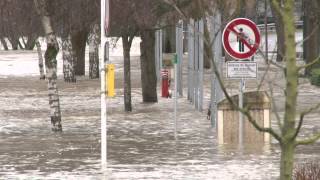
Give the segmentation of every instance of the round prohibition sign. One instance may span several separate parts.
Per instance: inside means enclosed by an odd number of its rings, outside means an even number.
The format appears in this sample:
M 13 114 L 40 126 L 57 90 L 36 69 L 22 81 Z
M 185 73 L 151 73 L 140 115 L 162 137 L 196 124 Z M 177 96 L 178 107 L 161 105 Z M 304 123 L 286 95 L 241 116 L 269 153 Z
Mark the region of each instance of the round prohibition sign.
M 224 48 L 229 55 L 235 59 L 241 60 L 243 59 L 247 59 L 254 55 L 258 49 L 260 44 L 260 33 L 255 23 L 248 19 L 244 18 L 237 18 L 228 23 L 223 32 L 223 40 L 223 44 Z M 237 40 L 238 46 L 232 46 L 231 42 L 232 40 L 231 36 L 235 37 Z

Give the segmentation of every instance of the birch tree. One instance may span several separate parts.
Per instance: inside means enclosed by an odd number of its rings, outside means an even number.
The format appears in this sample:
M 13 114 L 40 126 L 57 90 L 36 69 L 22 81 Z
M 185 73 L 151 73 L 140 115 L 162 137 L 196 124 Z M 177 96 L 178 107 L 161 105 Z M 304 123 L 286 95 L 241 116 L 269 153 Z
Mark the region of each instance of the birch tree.
M 93 79 L 98 78 L 99 78 L 99 47 L 100 41 L 99 30 L 99 26 L 98 24 L 94 24 L 91 29 L 88 40 L 89 42 L 89 78 Z
M 282 25 L 284 29 L 284 41 L 282 42 L 285 49 L 283 56 L 285 62 L 284 66 L 269 61 L 275 66 L 281 69 L 284 74 L 285 80 L 285 86 L 284 95 L 285 101 L 284 114 L 283 119 L 276 115 L 276 118 L 279 130 L 272 128 L 265 128 L 260 126 L 256 121 L 250 112 L 249 107 L 240 108 L 237 103 L 233 101 L 226 88 L 219 73 L 218 69 L 213 59 L 211 59 L 213 66 L 213 71 L 215 74 L 226 98 L 233 107 L 235 109 L 239 111 L 246 116 L 248 121 L 260 132 L 266 132 L 272 135 L 279 143 L 281 151 L 280 162 L 280 180 L 291 180 L 292 178 L 294 164 L 295 150 L 298 146 L 311 144 L 317 142 L 320 138 L 320 133 L 319 131 L 308 137 L 300 138 L 298 137 L 306 115 L 320 108 L 320 103 L 300 112 L 297 109 L 298 85 L 298 76 L 300 71 L 313 65 L 319 61 L 319 57 L 306 64 L 307 65 L 297 66 L 295 33 L 296 31 L 294 13 L 295 6 L 294 5 L 294 0 L 270 0 L 270 2 L 275 9 L 277 15 L 283 24 Z M 188 19 L 182 12 L 172 0 L 170 4 L 175 7 L 182 18 Z M 222 1 L 216 1 L 215 7 L 219 10 L 224 2 Z M 211 39 L 205 39 L 205 43 L 211 44 Z M 237 0 L 233 3 L 239 3 Z M 208 55 L 213 52 L 207 52 Z
M 61 118 L 60 104 L 57 83 L 57 62 L 56 58 L 59 51 L 59 47 L 56 36 L 53 30 L 51 22 L 51 14 L 49 13 L 50 5 L 50 0 L 34 0 L 34 4 L 36 8 L 41 19 L 42 25 L 46 36 L 47 48 L 45 54 L 45 63 L 47 71 L 48 88 L 51 122 L 53 131 L 62 131 Z

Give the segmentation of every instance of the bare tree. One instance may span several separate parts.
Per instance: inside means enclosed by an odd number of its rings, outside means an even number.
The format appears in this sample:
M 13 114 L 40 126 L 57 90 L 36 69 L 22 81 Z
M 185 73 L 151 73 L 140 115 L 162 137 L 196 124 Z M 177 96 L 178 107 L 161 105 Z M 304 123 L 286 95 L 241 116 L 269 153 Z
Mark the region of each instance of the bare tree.
M 91 31 L 88 39 L 89 43 L 89 77 L 92 79 L 99 78 L 99 47 L 100 41 L 99 30 L 99 26 L 98 24 L 94 24 L 91 29 Z
M 306 1 L 304 0 L 303 3 L 304 18 L 303 23 L 304 28 L 303 33 L 304 38 L 303 47 L 304 58 L 306 63 L 310 63 L 311 62 L 320 55 L 320 48 L 315 48 L 320 46 L 320 11 L 319 12 L 320 6 L 320 2 L 317 0 L 312 0 Z M 316 68 L 320 68 L 320 62 L 314 64 L 307 68 L 306 67 L 305 75 L 311 75 L 311 71 Z
M 270 133 L 279 143 L 281 148 L 280 171 L 280 180 L 291 180 L 292 176 L 295 150 L 297 146 L 311 144 L 320 139 L 320 131 L 311 136 L 303 139 L 298 138 L 304 119 L 307 114 L 320 108 L 320 103 L 301 112 L 297 112 L 298 80 L 298 75 L 300 70 L 307 68 L 318 62 L 320 58 L 316 58 L 311 62 L 302 66 L 297 66 L 295 34 L 296 31 L 294 13 L 294 0 L 288 0 L 284 1 L 276 0 L 270 0 L 270 1 L 277 12 L 278 18 L 283 22 L 284 36 L 283 46 L 285 47 L 285 51 L 283 55 L 285 62 L 285 68 L 277 64 L 273 64 L 281 69 L 285 76 L 285 101 L 284 116 L 282 119 L 277 115 L 277 123 L 280 130 L 278 131 L 273 128 L 264 128 L 259 125 L 249 111 L 250 107 L 240 108 L 237 103 L 232 100 L 226 89 L 213 59 L 212 60 L 213 68 L 214 72 L 218 79 L 220 85 L 227 99 L 234 109 L 238 110 L 246 116 L 248 120 L 258 131 Z M 218 1 L 217 7 L 221 10 L 221 1 Z M 187 18 L 184 13 L 180 13 L 182 18 Z M 171 5 L 178 9 L 175 3 L 173 1 Z M 211 44 L 210 40 L 206 39 L 205 43 Z
M 47 49 L 45 53 L 45 62 L 47 70 L 48 88 L 49 96 L 50 112 L 52 128 L 53 131 L 62 131 L 61 118 L 60 104 L 57 83 L 57 62 L 56 57 L 59 51 L 59 47 L 56 36 L 54 33 L 51 22 L 51 15 L 48 10 L 50 7 L 49 0 L 34 0 L 34 3 L 37 10 L 41 19 L 42 25 L 46 35 Z

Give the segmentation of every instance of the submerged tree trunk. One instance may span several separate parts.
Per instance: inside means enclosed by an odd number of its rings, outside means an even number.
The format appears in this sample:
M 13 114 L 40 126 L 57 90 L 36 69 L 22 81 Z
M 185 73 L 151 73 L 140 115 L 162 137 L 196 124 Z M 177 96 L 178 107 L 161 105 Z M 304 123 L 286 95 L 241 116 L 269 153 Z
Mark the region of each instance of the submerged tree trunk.
M 65 82 L 76 82 L 75 71 L 74 58 L 72 54 L 73 53 L 72 49 L 72 45 L 71 41 L 70 36 L 66 37 L 63 37 L 62 40 L 62 48 L 63 66 L 63 73 Z
M 0 38 L 1 44 L 3 45 L 4 49 L 4 50 L 8 51 L 9 49 L 7 43 L 4 38 Z
M 155 63 L 155 52 L 154 48 L 155 44 L 155 35 L 154 31 L 151 31 L 145 30 L 141 32 L 141 37 L 142 41 L 140 45 L 141 55 L 141 76 L 142 90 L 143 102 L 157 102 L 157 89 L 156 91 L 157 81 Z
M 209 69 L 210 69 L 211 65 L 211 61 L 212 57 L 210 57 L 211 55 L 211 53 L 206 53 L 211 51 L 211 47 L 209 43 L 204 43 L 204 50 L 205 48 L 204 55 L 204 68 Z M 206 22 L 210 19 L 205 19 L 204 22 L 204 36 L 205 40 L 209 42 L 211 41 L 209 32 L 208 27 L 208 22 Z
M 8 38 L 9 42 L 11 43 L 12 49 L 13 50 L 18 50 L 19 42 L 19 40 L 15 38 Z
M 89 37 L 89 78 L 92 79 L 99 78 L 99 40 L 100 42 L 99 33 L 99 27 L 96 23 L 92 29 L 92 31 Z
M 163 48 L 165 53 L 174 53 L 176 52 L 175 48 L 176 48 L 175 29 L 175 27 L 166 27 L 163 31 L 163 35 L 164 39 Z
M 133 36 L 127 37 L 129 36 L 126 35 L 122 36 L 123 48 L 124 66 L 124 99 L 125 111 L 127 112 L 131 112 L 132 110 L 131 91 L 131 82 L 130 57 L 130 52 L 132 41 L 134 37 Z
M 285 111 L 284 118 L 283 127 L 281 127 L 281 132 L 283 139 L 281 143 L 281 159 L 280 180 L 291 180 L 292 178 L 294 155 L 295 143 L 295 139 L 294 135 L 296 131 L 295 125 L 296 123 L 297 103 L 298 87 L 298 68 L 296 62 L 296 50 L 295 31 L 296 33 L 294 14 L 294 1 L 288 1 L 284 3 L 284 9 L 281 16 L 277 16 L 283 20 L 283 27 L 285 27 L 284 36 L 285 48 L 286 66 L 285 73 L 286 79 L 285 102 Z
M 29 36 L 28 39 L 27 43 L 25 45 L 25 49 L 28 50 L 33 50 L 35 46 L 36 42 L 36 37 L 32 36 Z
M 38 39 L 36 42 L 36 44 L 37 50 L 39 62 L 38 61 L 40 76 L 40 80 L 44 80 L 45 78 L 44 69 L 43 58 L 42 54 L 41 45 Z
M 277 42 L 277 54 L 276 61 L 278 62 L 283 61 L 283 59 L 285 52 L 284 35 L 284 30 L 283 21 L 282 21 L 279 13 L 272 4 L 271 6 L 271 10 L 274 17 L 276 26 Z
M 45 53 L 45 63 L 47 71 L 48 87 L 49 100 L 50 108 L 50 112 L 52 128 L 53 131 L 62 131 L 61 118 L 60 104 L 57 83 L 57 62 L 56 57 L 58 53 L 59 49 L 59 46 L 51 24 L 51 18 L 48 12 L 48 8 L 47 5 L 48 1 L 46 0 L 34 0 L 35 6 L 36 7 L 41 19 L 43 28 L 45 32 L 46 36 L 47 45 L 47 49 Z
M 293 169 L 294 161 L 294 142 L 288 142 L 290 143 L 282 144 L 281 146 L 281 150 L 280 175 L 280 180 L 291 180 L 292 178 Z
M 71 38 L 73 53 L 75 61 L 75 74 L 80 76 L 84 76 L 85 74 L 85 50 L 87 38 L 88 34 L 86 30 L 82 30 L 77 32 L 72 33 Z
M 317 58 L 320 54 L 320 36 L 319 15 L 318 13 L 319 9 L 317 8 L 317 4 L 316 0 L 311 0 L 307 2 L 304 2 L 304 26 L 303 39 L 305 39 L 305 42 L 303 43 L 304 47 L 303 49 L 304 53 L 305 63 L 310 63 Z M 315 68 L 320 68 L 320 63 L 316 63 L 316 64 L 306 68 L 305 73 L 307 76 L 311 75 L 311 71 Z

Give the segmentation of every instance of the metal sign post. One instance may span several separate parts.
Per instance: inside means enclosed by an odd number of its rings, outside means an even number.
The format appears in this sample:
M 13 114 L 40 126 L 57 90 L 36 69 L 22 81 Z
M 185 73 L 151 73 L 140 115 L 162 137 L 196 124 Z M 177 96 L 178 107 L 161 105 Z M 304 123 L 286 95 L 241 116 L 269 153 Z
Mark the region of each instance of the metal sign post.
M 239 142 L 240 148 L 242 148 L 243 142 L 243 133 L 244 125 L 243 127 L 244 121 L 243 123 L 244 119 L 243 113 L 239 112 Z M 239 108 L 243 109 L 243 93 L 245 89 L 245 79 L 243 78 L 241 78 L 240 85 L 239 102 Z
M 178 75 L 178 70 L 177 72 L 178 66 L 178 58 L 176 53 L 174 56 L 174 70 L 175 74 L 174 81 L 175 79 L 174 86 L 174 136 L 176 141 L 177 139 L 177 96 L 178 94 L 177 89 L 178 81 L 177 83 L 178 79 L 177 77 Z
M 183 22 L 184 21 L 180 20 L 177 25 L 176 28 L 176 52 L 179 63 L 177 69 L 178 76 L 177 77 L 177 90 L 179 94 L 179 96 L 183 96 L 183 90 L 182 71 L 183 71 L 182 67 L 182 63 L 180 63 L 183 59 Z
M 218 70 L 219 74 L 222 74 L 222 69 L 223 71 L 222 64 L 223 64 L 222 57 L 222 43 L 221 45 L 222 40 L 221 23 L 221 12 L 217 9 L 213 16 L 211 19 L 211 27 L 212 25 L 211 32 L 211 37 L 214 41 L 213 43 L 212 50 L 214 57 L 214 62 Z M 211 117 L 211 123 L 212 127 L 216 127 L 217 121 L 217 110 L 218 104 L 223 98 L 223 93 L 221 87 L 212 67 L 211 84 L 211 99 L 209 109 L 210 107 L 211 114 L 210 119 Z
M 223 32 L 223 44 L 224 48 L 228 54 L 232 57 L 237 60 L 241 60 L 248 59 L 254 55 L 258 49 L 260 44 L 260 33 L 255 23 L 248 19 L 242 18 L 237 18 L 228 23 L 225 28 Z M 227 64 L 227 78 L 241 78 L 240 84 L 239 103 L 239 108 L 242 109 L 244 105 L 243 104 L 243 93 L 245 89 L 245 78 L 256 78 L 257 74 L 257 64 L 250 62 L 231 62 Z M 244 118 L 243 114 L 239 111 L 239 145 L 241 149 L 243 146 L 243 138 Z M 236 42 L 236 44 L 232 44 L 231 42 Z
M 101 91 L 101 162 L 102 168 L 101 166 L 102 171 L 105 171 L 107 167 L 107 111 L 106 94 L 106 90 L 107 88 L 105 74 L 106 74 L 105 65 L 105 61 L 108 61 L 109 55 L 108 53 L 109 45 L 106 38 L 106 33 L 104 30 L 108 25 L 109 24 L 104 24 L 109 22 L 109 0 L 101 0 L 101 51 L 100 66 L 99 64 L 100 69 Z M 106 18 L 106 21 L 102 20 Z M 107 10 L 108 12 L 105 11 Z

